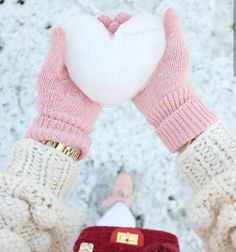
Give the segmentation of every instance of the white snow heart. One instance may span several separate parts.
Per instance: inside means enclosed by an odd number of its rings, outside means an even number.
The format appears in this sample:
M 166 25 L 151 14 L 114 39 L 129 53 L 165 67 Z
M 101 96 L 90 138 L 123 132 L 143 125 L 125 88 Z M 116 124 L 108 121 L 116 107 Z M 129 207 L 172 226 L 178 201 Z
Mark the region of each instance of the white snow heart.
M 165 47 L 165 34 L 162 22 L 158 17 L 150 14 L 137 14 L 121 25 L 114 35 L 109 32 L 101 22 L 91 15 L 78 13 L 72 16 L 64 23 L 63 27 L 66 33 L 67 45 L 65 58 L 65 62 L 70 76 L 76 85 L 92 100 L 104 106 L 111 106 L 116 105 L 132 98 L 147 85 L 148 80 L 157 66 L 164 53 Z

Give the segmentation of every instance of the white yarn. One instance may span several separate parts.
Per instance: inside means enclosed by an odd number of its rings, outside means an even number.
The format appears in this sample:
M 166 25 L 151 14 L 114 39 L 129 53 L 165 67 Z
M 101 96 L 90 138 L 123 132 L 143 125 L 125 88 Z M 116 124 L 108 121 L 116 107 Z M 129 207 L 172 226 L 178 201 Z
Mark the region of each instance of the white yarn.
M 40 252 L 67 252 L 71 251 L 78 234 L 80 226 L 82 225 L 82 217 L 77 211 L 66 206 L 66 199 L 70 190 L 74 183 L 79 171 L 78 163 L 54 149 L 34 141 L 25 139 L 18 142 L 13 148 L 6 166 L 2 173 L 0 173 L 0 252 L 6 252 L 17 251 L 21 252 L 25 251 Z
M 25 252 L 31 252 L 31 250 L 24 239 L 21 236 L 9 231 L 8 229 L 0 229 L 0 251 L 3 252 Z
M 231 135 L 223 126 L 221 122 L 217 122 L 207 130 L 194 141 L 178 156 L 177 163 L 179 167 L 194 190 L 195 194 L 188 204 L 188 216 L 193 228 L 199 235 L 203 241 L 207 251 L 212 252 L 231 252 L 236 251 L 236 194 L 236 141 Z

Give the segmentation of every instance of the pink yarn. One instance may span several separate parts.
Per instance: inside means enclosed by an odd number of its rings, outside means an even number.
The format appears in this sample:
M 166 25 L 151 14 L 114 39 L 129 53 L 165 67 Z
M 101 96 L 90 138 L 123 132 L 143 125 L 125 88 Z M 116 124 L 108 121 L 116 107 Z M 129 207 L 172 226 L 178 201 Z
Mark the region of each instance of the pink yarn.
M 92 101 L 86 96 L 80 90 L 72 81 L 69 76 L 65 65 L 64 60 L 66 41 L 66 37 L 62 28 L 54 28 L 51 35 L 51 45 L 47 56 L 38 80 L 38 94 L 37 107 L 39 114 L 34 120 L 32 125 L 27 133 L 27 137 L 38 141 L 43 140 L 53 140 L 67 145 L 81 151 L 82 153 L 81 158 L 85 157 L 90 145 L 89 133 L 92 131 L 92 127 L 101 109 L 101 106 Z
M 123 24 L 124 22 L 128 21 L 131 17 L 131 15 L 122 12 L 122 13 L 117 14 L 115 18 L 113 19 L 110 18 L 110 17 L 103 15 L 99 16 L 98 19 L 98 20 L 102 22 L 109 32 L 113 34 L 118 30 L 119 26 Z
M 154 127 L 162 140 L 172 152 L 178 151 L 186 144 L 208 128 L 212 124 L 216 121 L 216 116 L 199 100 L 190 84 L 190 57 L 188 49 L 185 43 L 183 35 L 180 28 L 180 22 L 172 7 L 166 11 L 164 18 L 164 24 L 167 44 L 165 53 L 161 61 L 148 82 L 148 86 L 137 95 L 133 100 L 138 109 L 146 116 L 148 120 Z
M 102 22 L 105 27 L 108 28 L 109 26 L 113 21 L 113 19 L 108 16 L 104 15 L 100 15 L 98 18 L 99 21 Z

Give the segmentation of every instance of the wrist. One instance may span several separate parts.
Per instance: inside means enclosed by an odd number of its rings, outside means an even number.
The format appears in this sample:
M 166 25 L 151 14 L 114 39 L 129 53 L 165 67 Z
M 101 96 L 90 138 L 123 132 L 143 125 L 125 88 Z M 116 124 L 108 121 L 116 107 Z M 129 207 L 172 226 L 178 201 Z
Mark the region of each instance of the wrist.
M 88 132 L 86 132 L 72 124 L 69 124 L 63 121 L 48 117 L 40 115 L 35 118 L 31 127 L 25 136 L 39 142 L 47 140 L 51 140 L 51 141 L 63 144 L 72 148 L 75 152 L 80 153 L 80 159 L 84 158 L 87 153 L 91 143 Z
M 161 100 L 154 108 L 148 116 L 148 120 L 155 128 L 158 134 L 170 151 L 174 152 L 179 151 L 186 145 L 207 129 L 211 125 L 216 122 L 217 119 L 215 114 L 210 111 L 200 99 L 196 96 L 191 88 L 186 89 L 182 89 L 168 95 Z
M 50 140 L 43 140 L 39 142 L 41 143 L 41 144 L 49 146 L 57 150 L 67 156 L 71 158 L 75 161 L 77 161 L 79 159 L 81 152 L 82 151 L 78 151 L 64 144 Z

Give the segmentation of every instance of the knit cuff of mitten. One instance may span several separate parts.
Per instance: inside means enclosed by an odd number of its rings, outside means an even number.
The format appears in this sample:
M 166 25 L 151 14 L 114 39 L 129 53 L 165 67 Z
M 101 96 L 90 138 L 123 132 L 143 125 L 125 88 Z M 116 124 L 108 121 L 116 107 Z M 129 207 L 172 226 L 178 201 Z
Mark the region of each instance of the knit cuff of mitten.
M 51 140 L 57 142 L 67 145 L 72 148 L 81 153 L 80 158 L 81 159 L 85 157 L 91 144 L 91 141 L 88 133 L 86 133 L 79 128 L 75 126 L 62 121 L 47 117 L 43 116 L 37 116 L 33 121 L 32 127 L 28 131 L 25 137 L 33 139 L 37 141 L 47 140 Z
M 7 173 L 20 178 L 25 178 L 38 186 L 48 189 L 53 195 L 61 200 L 66 200 L 68 197 L 71 190 L 74 185 L 77 178 L 79 174 L 79 167 L 78 163 L 71 158 L 67 156 L 55 149 L 49 146 L 44 145 L 31 139 L 24 139 L 16 143 L 13 147 L 6 165 L 5 170 Z
M 148 116 L 149 122 L 155 127 L 158 134 L 167 147 L 173 152 L 178 151 L 190 141 L 195 138 L 204 131 L 217 120 L 215 114 L 209 111 L 209 110 L 194 93 L 190 87 L 189 89 L 185 89 L 179 90 L 164 97 L 161 102 L 159 102 Z

